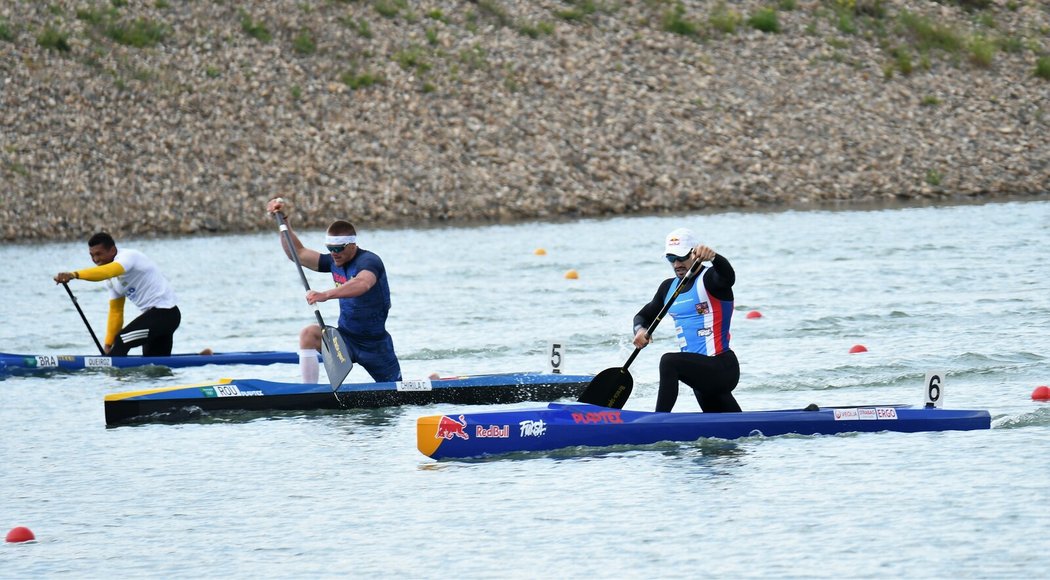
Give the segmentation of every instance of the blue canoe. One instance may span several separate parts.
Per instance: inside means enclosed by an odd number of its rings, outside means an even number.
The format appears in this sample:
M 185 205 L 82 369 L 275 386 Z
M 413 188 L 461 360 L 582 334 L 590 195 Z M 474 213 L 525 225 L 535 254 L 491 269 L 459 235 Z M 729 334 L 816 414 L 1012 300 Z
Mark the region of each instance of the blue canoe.
M 59 370 L 66 371 L 113 368 L 128 368 L 152 365 L 173 368 L 200 366 L 212 364 L 225 365 L 232 364 L 265 365 L 280 363 L 298 363 L 299 359 L 297 352 L 265 351 L 246 351 L 208 354 L 176 354 L 168 356 L 137 356 L 115 357 L 97 355 L 23 354 L 0 353 L 0 377 L 4 374 L 24 374 Z
M 417 419 L 417 447 L 423 454 L 436 459 L 473 457 L 514 452 L 545 451 L 577 446 L 643 445 L 666 441 L 685 442 L 706 438 L 732 439 L 753 436 L 772 436 L 788 434 L 821 435 L 855 432 L 910 432 L 990 429 L 990 414 L 984 410 L 950 410 L 899 405 L 819 408 L 811 405 L 812 410 L 781 410 L 732 413 L 663 413 L 620 410 L 578 403 L 564 404 L 552 403 L 548 407 L 497 412 L 424 416 Z
M 592 379 L 594 375 L 578 375 L 530 373 L 495 374 L 375 383 L 342 384 L 334 393 L 329 384 L 284 383 L 253 379 L 225 379 L 215 382 L 110 394 L 104 397 L 106 425 L 149 422 L 177 422 L 199 418 L 202 414 L 225 411 L 285 411 L 372 408 L 415 404 L 422 405 L 437 403 L 468 404 L 497 404 L 527 401 L 546 401 L 579 396 Z

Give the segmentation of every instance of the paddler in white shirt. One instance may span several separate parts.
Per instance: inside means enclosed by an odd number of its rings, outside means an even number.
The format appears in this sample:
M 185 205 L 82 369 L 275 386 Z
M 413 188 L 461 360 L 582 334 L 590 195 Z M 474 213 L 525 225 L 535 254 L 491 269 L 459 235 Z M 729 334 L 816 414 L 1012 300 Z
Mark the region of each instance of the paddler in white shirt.
M 101 232 L 93 235 L 88 242 L 90 256 L 96 266 L 69 272 L 59 272 L 54 278 L 56 283 L 66 283 L 75 279 L 97 282 L 105 280 L 110 296 L 105 346 L 106 353 L 111 356 L 126 356 L 130 349 L 141 346 L 143 356 L 170 356 L 173 346 L 173 335 L 181 321 L 181 314 L 176 302 L 176 296 L 170 284 L 153 261 L 141 252 L 131 249 L 118 250 L 113 238 L 109 233 Z M 130 323 L 123 327 L 125 298 L 130 298 L 142 313 Z

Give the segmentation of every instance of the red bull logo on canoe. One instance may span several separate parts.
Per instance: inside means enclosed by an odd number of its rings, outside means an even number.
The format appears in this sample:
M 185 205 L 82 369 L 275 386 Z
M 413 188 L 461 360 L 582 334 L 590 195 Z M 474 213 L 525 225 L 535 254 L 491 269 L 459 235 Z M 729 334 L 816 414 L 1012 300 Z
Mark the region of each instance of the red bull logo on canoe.
M 475 436 L 478 438 L 509 438 L 509 425 L 505 425 L 501 426 L 497 425 L 493 425 L 488 427 L 484 427 L 480 425 L 477 425 L 475 431 Z
M 618 424 L 623 423 L 622 417 L 620 411 L 599 411 L 601 412 L 573 413 L 571 415 L 575 423 L 592 424 Z
M 470 439 L 466 432 L 466 422 L 464 416 L 460 415 L 458 421 L 448 416 L 442 416 L 439 420 L 435 434 L 435 438 L 439 439 L 450 440 L 454 437 L 458 437 L 464 440 Z

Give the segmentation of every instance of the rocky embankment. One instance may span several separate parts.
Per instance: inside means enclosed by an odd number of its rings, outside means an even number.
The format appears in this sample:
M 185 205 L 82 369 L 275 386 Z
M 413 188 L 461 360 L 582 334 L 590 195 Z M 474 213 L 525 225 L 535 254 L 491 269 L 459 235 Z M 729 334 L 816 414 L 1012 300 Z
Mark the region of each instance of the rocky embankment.
M 279 194 L 293 201 L 299 227 L 322 227 L 337 216 L 368 226 L 507 220 L 867 201 L 1045 194 L 1050 188 L 1050 79 L 1050 62 L 1050 4 L 1035 0 L 950 1 L 899 0 L 627 1 L 404 1 L 237 2 L 14 0 L 0 7 L 0 240 L 81 239 L 102 228 L 120 236 L 248 231 L 274 227 L 264 213 L 265 200 Z

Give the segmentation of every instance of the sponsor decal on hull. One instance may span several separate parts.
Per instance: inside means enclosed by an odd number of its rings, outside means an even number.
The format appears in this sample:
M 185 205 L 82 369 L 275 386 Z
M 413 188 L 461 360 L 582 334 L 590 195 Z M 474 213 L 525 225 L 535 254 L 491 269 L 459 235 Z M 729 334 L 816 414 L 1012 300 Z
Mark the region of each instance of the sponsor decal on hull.
M 58 357 L 55 355 L 37 355 L 26 361 L 30 363 L 28 366 L 34 366 L 40 368 L 47 368 L 58 367 Z
M 542 420 L 524 420 L 519 423 L 519 437 L 541 437 L 545 435 L 546 429 L 546 423 Z
M 509 425 L 494 425 L 487 427 L 477 425 L 475 429 L 475 437 L 480 438 L 500 438 L 505 439 L 510 437 L 510 429 Z
M 428 392 L 433 390 L 432 384 L 430 379 L 416 379 L 414 380 L 405 380 L 394 383 L 396 390 L 400 392 Z
M 891 407 L 881 407 L 875 409 L 876 415 L 879 420 L 897 420 L 898 418 L 895 408 Z
M 570 413 L 575 423 L 580 424 L 619 424 L 623 423 L 622 417 L 620 411 L 599 411 L 601 412 Z
M 261 390 L 241 390 L 237 385 L 231 384 L 224 384 L 222 385 L 212 385 L 201 387 L 201 392 L 205 398 L 235 397 L 254 396 L 265 396 Z
M 454 436 L 464 440 L 468 440 L 469 436 L 466 432 L 466 422 L 464 416 L 460 415 L 458 420 L 445 416 L 440 417 L 435 435 L 435 439 L 451 440 Z
M 84 364 L 85 368 L 109 368 L 113 366 L 111 357 L 95 356 L 84 356 Z
M 834 420 L 837 421 L 848 420 L 852 421 L 855 420 L 859 420 L 859 414 L 857 408 L 851 408 L 847 409 L 834 409 Z
M 838 421 L 843 420 L 897 420 L 898 418 L 895 407 L 877 407 L 875 408 L 860 408 L 834 409 L 834 420 Z

